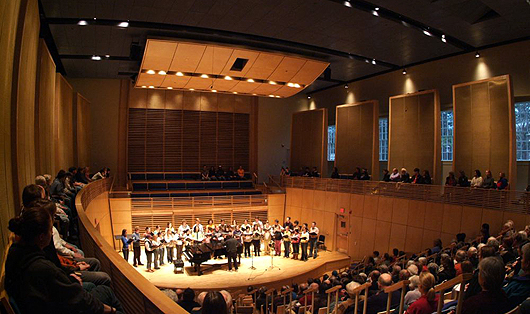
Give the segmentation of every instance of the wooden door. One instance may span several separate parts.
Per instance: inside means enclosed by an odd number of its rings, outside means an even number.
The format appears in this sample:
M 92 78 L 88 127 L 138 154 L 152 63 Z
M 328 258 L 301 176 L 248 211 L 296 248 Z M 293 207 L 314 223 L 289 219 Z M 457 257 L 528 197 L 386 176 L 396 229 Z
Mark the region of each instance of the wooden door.
M 347 214 L 336 214 L 336 226 L 337 230 L 336 235 L 336 247 L 337 251 L 347 254 L 348 250 L 349 244 L 348 240 L 350 232 L 349 223 L 349 218 Z

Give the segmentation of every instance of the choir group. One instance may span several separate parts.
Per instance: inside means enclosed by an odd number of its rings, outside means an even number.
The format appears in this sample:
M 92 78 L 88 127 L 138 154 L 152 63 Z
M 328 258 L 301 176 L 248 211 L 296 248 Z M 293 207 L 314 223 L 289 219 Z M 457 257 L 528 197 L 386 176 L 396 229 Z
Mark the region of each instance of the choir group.
M 133 252 L 133 266 L 144 265 L 140 260 L 141 244 L 143 242 L 147 259 L 147 272 L 153 272 L 166 262 L 170 263 L 182 260 L 183 252 L 189 244 L 206 243 L 214 243 L 222 246 L 225 240 L 229 238 L 236 239 L 241 250 L 237 251 L 240 262 L 242 253 L 246 259 L 253 256 L 267 255 L 281 256 L 283 247 L 283 257 L 306 261 L 310 258 L 317 258 L 319 231 L 316 222 L 312 222 L 310 227 L 307 223 L 300 224 L 296 219 L 293 223 L 289 216 L 282 226 L 277 219 L 272 226 L 267 219 L 264 224 L 257 216 L 251 224 L 246 218 L 240 226 L 235 220 L 229 225 L 222 218 L 219 224 L 214 224 L 212 219 L 208 220 L 207 225 L 203 226 L 199 218 L 195 218 L 195 224 L 190 227 L 184 219 L 176 229 L 170 221 L 164 230 L 158 225 L 152 231 L 150 227 L 145 227 L 145 232 L 141 235 L 139 227 L 135 227 L 133 235 L 128 236 L 126 228 L 122 230 L 121 240 L 123 244 L 122 252 L 125 259 L 129 261 L 129 248 L 132 244 Z M 213 257 L 217 259 L 222 257 L 216 250 Z

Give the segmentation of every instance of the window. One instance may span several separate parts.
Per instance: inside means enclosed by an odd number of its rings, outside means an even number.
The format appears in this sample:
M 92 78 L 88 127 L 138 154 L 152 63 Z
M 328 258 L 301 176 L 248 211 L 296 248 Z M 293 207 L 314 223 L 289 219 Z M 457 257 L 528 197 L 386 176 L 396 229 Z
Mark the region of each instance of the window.
M 525 102 L 520 102 L 515 104 L 515 112 L 516 134 L 517 156 L 517 161 L 530 161 L 530 101 Z
M 453 159 L 453 113 L 451 109 L 447 111 L 441 111 L 441 153 L 442 161 L 452 161 Z
M 328 126 L 328 141 L 327 160 L 330 161 L 335 161 L 335 143 L 336 133 L 336 129 L 335 125 L 330 125 L 332 126 Z
M 379 161 L 388 161 L 388 118 L 379 118 Z

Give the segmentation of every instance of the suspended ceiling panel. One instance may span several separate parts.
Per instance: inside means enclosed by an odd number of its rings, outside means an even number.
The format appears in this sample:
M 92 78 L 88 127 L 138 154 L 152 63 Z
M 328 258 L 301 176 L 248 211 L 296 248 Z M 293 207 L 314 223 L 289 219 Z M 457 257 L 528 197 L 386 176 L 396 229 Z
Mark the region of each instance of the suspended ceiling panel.
M 201 43 L 194 43 L 161 39 L 147 39 L 146 46 L 142 63 L 135 87 L 140 88 L 194 90 L 281 98 L 295 95 L 313 83 L 329 65 L 329 63 L 300 56 L 287 55 L 280 53 L 267 52 Z

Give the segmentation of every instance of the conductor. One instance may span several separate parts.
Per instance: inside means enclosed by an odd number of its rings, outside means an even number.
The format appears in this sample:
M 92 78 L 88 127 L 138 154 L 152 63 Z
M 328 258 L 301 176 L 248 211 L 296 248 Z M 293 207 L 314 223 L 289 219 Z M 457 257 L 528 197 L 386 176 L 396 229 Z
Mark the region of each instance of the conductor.
M 235 239 L 232 235 L 227 235 L 227 239 L 225 241 L 225 245 L 227 253 L 228 265 L 228 270 L 232 272 L 232 262 L 234 265 L 235 271 L 239 270 L 238 269 L 237 258 L 237 247 L 239 243 L 239 241 Z

